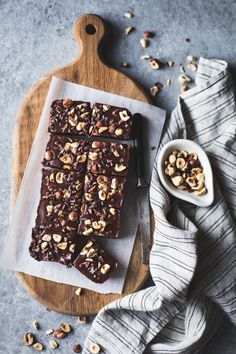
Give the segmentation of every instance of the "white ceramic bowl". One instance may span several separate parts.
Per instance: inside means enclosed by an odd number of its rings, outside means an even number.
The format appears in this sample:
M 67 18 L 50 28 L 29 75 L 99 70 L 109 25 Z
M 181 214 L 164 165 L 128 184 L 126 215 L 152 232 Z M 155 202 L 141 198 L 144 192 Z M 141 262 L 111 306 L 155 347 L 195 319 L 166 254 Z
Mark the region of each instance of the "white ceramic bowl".
M 210 162 L 206 154 L 202 148 L 196 143 L 190 140 L 184 139 L 177 139 L 171 141 L 164 146 L 161 151 L 159 155 L 157 166 L 158 168 L 158 172 L 161 182 L 168 192 L 174 196 L 178 198 L 189 202 L 199 206 L 204 207 L 210 206 L 213 202 L 214 198 L 213 177 Z M 207 191 L 206 195 L 201 196 L 197 196 L 195 192 L 191 193 L 178 189 L 174 187 L 169 179 L 165 174 L 164 170 L 165 168 L 164 163 L 173 150 L 184 150 L 188 152 L 196 152 L 203 169 L 205 176 L 205 184 Z

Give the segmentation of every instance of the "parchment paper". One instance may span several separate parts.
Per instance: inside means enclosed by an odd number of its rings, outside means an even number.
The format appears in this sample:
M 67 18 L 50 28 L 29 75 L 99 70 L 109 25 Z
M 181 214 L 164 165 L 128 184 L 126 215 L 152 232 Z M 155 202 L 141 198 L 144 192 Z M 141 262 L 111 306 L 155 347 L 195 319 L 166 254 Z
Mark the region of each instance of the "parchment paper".
M 136 234 L 138 223 L 135 194 L 135 185 L 136 181 L 135 176 L 133 155 L 129 168 L 129 175 L 125 190 L 125 197 L 121 215 L 121 227 L 119 239 L 102 241 L 106 248 L 118 261 L 119 265 L 116 271 L 112 275 L 110 279 L 103 284 L 96 284 L 85 277 L 77 270 L 54 262 L 39 262 L 33 259 L 29 254 L 28 250 L 31 239 L 31 230 L 35 223 L 36 214 L 40 196 L 41 174 L 41 165 L 49 135 L 47 131 L 48 127 L 50 106 L 53 100 L 70 97 L 71 99 L 105 103 L 128 108 L 133 113 L 140 112 L 145 118 L 144 141 L 145 141 L 144 152 L 146 173 L 147 179 L 150 179 L 153 164 L 159 142 L 165 119 L 165 111 L 154 106 L 142 103 L 138 101 L 80 85 L 64 81 L 53 76 L 50 86 L 34 141 L 32 145 L 31 152 L 17 199 L 9 230 L 0 263 L 2 267 L 32 275 L 52 281 L 90 289 L 102 293 L 121 293 Z

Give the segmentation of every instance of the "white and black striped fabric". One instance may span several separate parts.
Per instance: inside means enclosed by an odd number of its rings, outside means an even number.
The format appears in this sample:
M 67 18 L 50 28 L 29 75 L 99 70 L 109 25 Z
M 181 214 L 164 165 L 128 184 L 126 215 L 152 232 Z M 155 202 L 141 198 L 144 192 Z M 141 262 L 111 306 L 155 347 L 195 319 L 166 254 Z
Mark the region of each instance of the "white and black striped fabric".
M 151 273 L 155 286 L 127 296 L 108 305 L 100 311 L 94 321 L 83 350 L 84 354 L 90 353 L 89 346 L 92 341 L 101 345 L 102 353 L 117 354 L 162 353 L 204 353 L 204 345 L 221 326 L 227 316 L 236 325 L 235 267 L 236 261 L 235 243 L 236 229 L 236 115 L 236 104 L 233 85 L 226 62 L 200 58 L 196 79 L 196 87 L 179 96 L 177 106 L 166 124 L 160 148 L 169 141 L 178 138 L 187 138 L 195 141 L 201 145 L 207 153 L 211 161 L 214 177 L 215 199 L 211 207 L 200 208 L 170 197 L 160 183 L 155 165 L 154 167 L 150 191 L 151 204 L 155 215 L 155 223 L 154 244 L 151 251 L 150 264 Z

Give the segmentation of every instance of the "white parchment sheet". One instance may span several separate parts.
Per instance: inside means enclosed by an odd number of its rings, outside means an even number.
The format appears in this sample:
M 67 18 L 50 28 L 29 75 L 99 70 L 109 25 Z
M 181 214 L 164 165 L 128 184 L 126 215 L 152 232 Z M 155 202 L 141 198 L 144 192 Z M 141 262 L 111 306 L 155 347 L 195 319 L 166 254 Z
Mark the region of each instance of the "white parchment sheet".
M 94 283 L 82 275 L 78 270 L 53 262 L 39 262 L 33 259 L 29 254 L 28 250 L 31 239 L 31 230 L 35 223 L 36 214 L 40 196 L 41 176 L 41 165 L 49 135 L 47 131 L 48 127 L 50 106 L 53 100 L 69 97 L 74 100 L 80 100 L 105 103 L 117 106 L 125 107 L 133 113 L 140 112 L 145 118 L 145 122 L 144 139 L 145 143 L 144 150 L 147 178 L 150 178 L 153 164 L 159 142 L 165 119 L 165 111 L 154 106 L 142 103 L 138 101 L 80 85 L 64 81 L 53 76 L 50 86 L 34 141 L 32 146 L 30 155 L 18 196 L 10 224 L 9 230 L 3 252 L 1 258 L 0 265 L 5 268 L 17 271 L 60 283 L 68 284 L 89 289 L 103 293 L 121 293 L 123 286 L 136 234 L 138 222 L 135 195 L 135 174 L 133 156 L 129 168 L 129 176 L 126 186 L 124 204 L 121 215 L 121 227 L 119 239 L 111 240 L 102 240 L 101 242 L 105 247 L 118 261 L 119 265 L 116 271 L 114 271 L 110 279 L 103 284 L 98 284 Z

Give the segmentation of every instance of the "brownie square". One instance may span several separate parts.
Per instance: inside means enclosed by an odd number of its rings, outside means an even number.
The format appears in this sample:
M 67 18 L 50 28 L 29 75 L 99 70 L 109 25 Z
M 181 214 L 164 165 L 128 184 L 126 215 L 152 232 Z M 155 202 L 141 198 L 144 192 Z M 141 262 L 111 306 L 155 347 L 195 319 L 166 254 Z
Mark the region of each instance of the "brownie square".
M 47 261 L 58 262 L 67 266 L 67 267 L 71 267 L 75 256 L 77 247 L 76 244 L 76 232 L 72 233 L 71 232 L 67 233 L 60 230 L 50 229 L 44 230 L 36 228 L 32 228 L 32 240 L 29 249 L 30 254 L 35 260 L 40 261 Z
M 129 157 L 130 153 L 130 148 L 129 144 L 113 143 L 98 141 L 93 141 L 89 150 L 88 160 L 87 171 L 96 174 L 103 174 L 107 176 L 126 176 L 127 174 Z
M 119 234 L 120 222 L 120 210 L 113 207 L 105 206 L 102 205 L 98 202 L 85 201 L 81 207 L 80 221 L 78 231 L 79 235 L 88 236 L 93 237 L 91 236 L 106 238 L 118 238 Z
M 126 179 L 123 177 L 109 177 L 102 175 L 94 175 L 89 173 L 85 176 L 84 191 L 84 200 L 101 204 L 101 206 L 107 206 L 112 207 L 117 209 L 122 207 L 123 201 L 123 192 L 124 186 Z
M 63 228 L 67 231 L 76 231 L 78 226 L 79 210 L 81 203 L 83 188 L 84 176 L 78 173 L 69 171 L 51 170 L 43 169 L 42 174 L 41 197 L 37 212 L 36 226 L 40 228 Z
M 73 134 L 77 134 L 81 135 L 88 134 L 90 125 L 91 113 L 91 108 L 89 102 L 77 101 L 73 101 L 70 99 L 63 99 L 53 101 L 51 106 L 50 113 L 49 128 L 49 132 L 58 134 L 62 133 Z
M 83 248 L 74 262 L 74 267 L 80 271 L 84 275 L 91 280 L 96 283 L 103 283 L 109 278 L 112 271 L 117 268 L 117 261 L 102 248 L 98 243 L 93 240 L 89 240 L 87 244 Z
M 42 163 L 44 166 L 57 168 L 60 169 L 72 170 L 81 172 L 85 172 L 87 163 L 87 158 L 89 147 L 89 142 L 73 137 L 59 136 L 55 135 L 51 135 L 49 140 L 47 144 L 45 155 Z
M 89 131 L 92 136 L 105 136 L 114 138 L 125 139 L 129 139 L 131 136 L 132 119 L 132 115 L 130 111 L 125 108 L 112 106 L 106 104 L 94 103 L 92 111 L 91 126 Z

